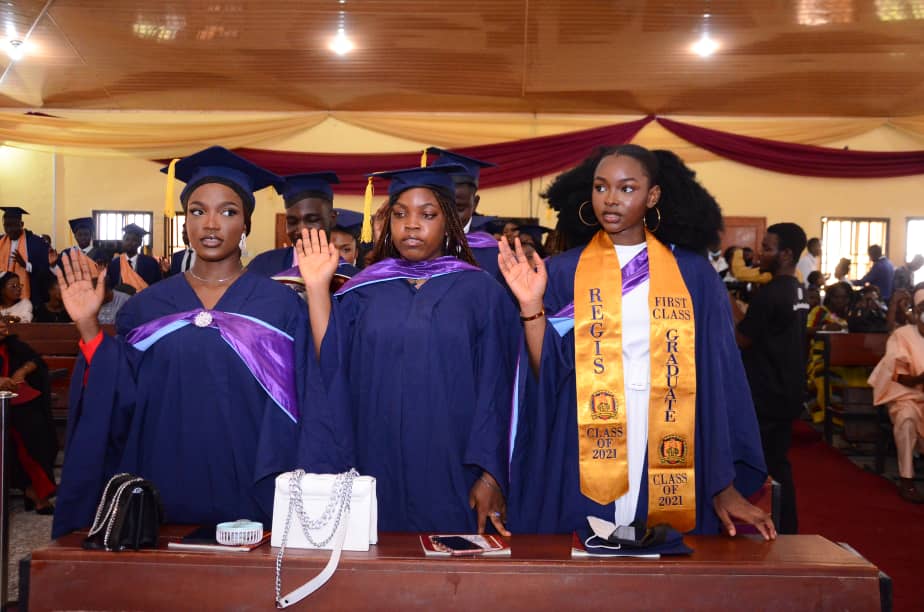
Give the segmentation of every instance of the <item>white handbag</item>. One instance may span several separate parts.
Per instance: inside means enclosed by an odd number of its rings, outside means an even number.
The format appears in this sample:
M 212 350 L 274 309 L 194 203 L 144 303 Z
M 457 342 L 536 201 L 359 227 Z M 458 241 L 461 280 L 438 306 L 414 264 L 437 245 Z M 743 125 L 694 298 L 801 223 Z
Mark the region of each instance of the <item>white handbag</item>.
M 307 597 L 326 583 L 336 570 L 342 550 L 368 551 L 370 544 L 377 544 L 377 513 L 376 480 L 369 476 L 361 476 L 354 470 L 340 474 L 306 474 L 302 469 L 281 474 L 276 478 L 272 524 L 271 545 L 279 548 L 276 561 L 275 599 L 277 608 L 285 608 Z M 296 590 L 281 596 L 281 572 L 285 548 L 320 549 L 332 550 L 331 557 L 322 572 Z

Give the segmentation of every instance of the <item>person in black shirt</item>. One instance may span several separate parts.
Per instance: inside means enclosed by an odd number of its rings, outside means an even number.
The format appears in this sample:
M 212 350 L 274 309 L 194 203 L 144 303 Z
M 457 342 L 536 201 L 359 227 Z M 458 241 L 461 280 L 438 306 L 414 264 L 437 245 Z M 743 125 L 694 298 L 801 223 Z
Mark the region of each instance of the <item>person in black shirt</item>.
M 805 384 L 805 333 L 808 305 L 804 298 L 802 285 L 795 276 L 796 265 L 806 244 L 806 236 L 801 227 L 792 223 L 779 223 L 769 227 L 762 241 L 760 260 L 760 269 L 773 275 L 772 280 L 758 291 L 752 298 L 746 314 L 737 314 L 736 337 L 740 348 L 757 415 L 768 472 L 782 486 L 781 499 L 780 533 L 787 534 L 797 533 L 798 526 L 794 485 L 791 466 L 787 456 L 791 441 L 792 423 L 802 410 Z

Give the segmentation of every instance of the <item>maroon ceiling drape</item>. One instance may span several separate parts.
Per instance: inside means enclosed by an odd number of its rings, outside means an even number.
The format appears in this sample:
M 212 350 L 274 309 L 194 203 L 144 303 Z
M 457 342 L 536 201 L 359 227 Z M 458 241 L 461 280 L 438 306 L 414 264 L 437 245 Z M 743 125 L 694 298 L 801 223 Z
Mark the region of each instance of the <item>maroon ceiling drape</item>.
M 805 176 L 839 178 L 881 178 L 905 176 L 924 173 L 924 151 L 890 152 L 855 151 L 783 142 L 739 135 L 700 127 L 660 117 L 656 120 L 667 130 L 695 145 L 730 160 L 776 172 Z
M 498 164 L 496 168 L 482 169 L 480 187 L 493 187 L 512 184 L 557 172 L 575 165 L 586 157 L 598 146 L 623 144 L 630 141 L 654 117 L 647 117 L 634 121 L 567 133 L 492 144 L 452 149 L 462 154 Z M 377 154 L 354 154 L 310 153 L 241 148 L 234 151 L 249 160 L 273 172 L 282 175 L 330 170 L 337 173 L 342 183 L 336 187 L 336 193 L 359 195 L 365 191 L 366 173 L 419 166 L 421 152 Z

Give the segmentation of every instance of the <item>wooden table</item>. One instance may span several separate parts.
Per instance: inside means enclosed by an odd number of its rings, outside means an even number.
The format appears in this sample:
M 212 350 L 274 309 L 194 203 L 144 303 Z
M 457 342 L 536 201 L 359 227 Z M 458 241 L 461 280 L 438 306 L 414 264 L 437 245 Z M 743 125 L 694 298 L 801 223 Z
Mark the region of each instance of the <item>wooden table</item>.
M 339 569 L 327 585 L 294 609 L 349 610 L 365 609 L 516 610 L 612 610 L 652 609 L 715 610 L 727 609 L 768 610 L 878 610 L 880 606 L 878 570 L 874 565 L 820 536 L 783 536 L 769 544 L 747 535 L 739 538 L 688 536 L 685 541 L 696 551 L 690 556 L 653 559 L 571 559 L 569 536 L 515 536 L 510 559 L 425 559 L 415 534 L 381 534 L 380 543 L 367 553 L 344 553 Z M 71 534 L 32 553 L 28 606 L 31 612 L 66 609 L 97 610 L 272 610 L 275 552 L 268 544 L 249 553 L 179 552 L 165 549 L 119 553 L 91 552 L 80 549 L 81 535 Z M 287 593 L 320 571 L 330 554 L 322 551 L 287 551 L 282 590 Z M 173 526 L 164 529 L 164 544 L 191 529 Z

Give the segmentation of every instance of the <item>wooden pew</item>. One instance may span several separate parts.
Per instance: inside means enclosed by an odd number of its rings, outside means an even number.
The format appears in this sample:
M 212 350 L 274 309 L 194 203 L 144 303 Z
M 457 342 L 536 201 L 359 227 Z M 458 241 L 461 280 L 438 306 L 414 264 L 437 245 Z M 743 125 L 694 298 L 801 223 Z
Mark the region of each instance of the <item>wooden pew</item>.
M 876 434 L 876 468 L 881 474 L 888 438 L 884 438 L 882 429 L 879 425 L 885 416 L 883 409 L 872 404 L 872 390 L 867 384 L 863 387 L 849 387 L 837 384 L 833 379 L 832 367 L 864 367 L 871 371 L 884 355 L 888 334 L 884 333 L 818 333 L 824 343 L 824 398 L 825 402 L 824 435 L 826 443 L 831 444 L 833 436 L 833 417 L 838 417 L 843 420 L 846 432 L 859 422 L 873 423 Z M 831 389 L 837 389 L 840 396 L 839 404 L 831 400 L 834 395 Z
M 51 372 L 51 410 L 56 422 L 62 424 L 66 422 L 68 403 L 68 392 L 72 373 L 78 353 L 79 335 L 73 323 L 20 323 L 12 326 L 10 331 L 40 354 Z M 103 332 L 115 336 L 114 325 L 103 325 Z

